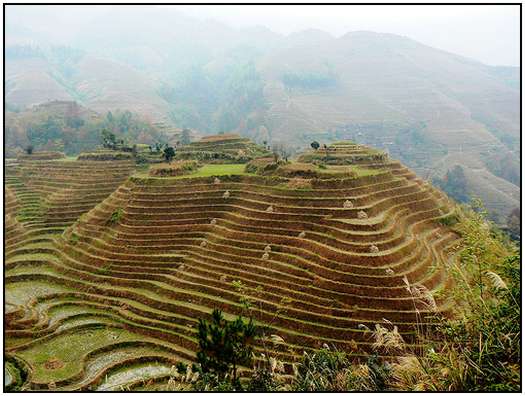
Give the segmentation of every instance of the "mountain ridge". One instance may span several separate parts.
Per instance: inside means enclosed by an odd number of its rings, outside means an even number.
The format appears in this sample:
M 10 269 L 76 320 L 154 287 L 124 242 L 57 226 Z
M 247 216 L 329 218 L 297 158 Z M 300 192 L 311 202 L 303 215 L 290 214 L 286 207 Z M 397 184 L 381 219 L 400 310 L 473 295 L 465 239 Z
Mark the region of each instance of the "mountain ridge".
M 154 122 L 170 123 L 182 128 L 189 127 L 210 134 L 223 130 L 236 132 L 260 142 L 284 143 L 297 148 L 302 147 L 314 138 L 328 142 L 347 138 L 388 150 L 422 175 L 430 171 L 433 177 L 443 177 L 450 167 L 441 161 L 447 154 L 466 150 L 470 153 L 459 159 L 459 164 L 468 170 L 470 158 L 484 159 L 487 151 L 506 153 L 494 166 L 482 165 L 499 180 L 504 160 L 514 168 L 519 166 L 519 68 L 492 66 L 430 46 L 400 35 L 357 30 L 337 37 L 316 29 L 308 29 L 283 36 L 265 28 L 234 29 L 220 23 L 210 23 L 171 12 L 163 13 L 155 9 L 148 12 L 147 19 L 158 18 L 155 30 L 142 36 L 139 41 L 133 39 L 136 30 L 122 14 L 118 19 L 118 35 L 111 35 L 112 23 L 101 23 L 97 29 L 97 37 L 108 37 L 104 42 L 92 42 L 92 31 L 75 35 L 71 45 L 79 45 L 85 54 L 69 63 L 70 75 L 58 69 L 52 56 L 32 62 L 25 59 L 6 58 L 6 102 L 13 107 L 25 107 L 53 99 L 74 100 L 93 110 L 129 109 Z M 113 15 L 109 10 L 103 19 L 110 22 Z M 21 26 L 25 38 L 31 34 Z M 8 42 L 20 42 L 14 35 Z M 419 144 L 406 137 L 418 137 Z M 514 208 L 506 208 L 504 215 Z

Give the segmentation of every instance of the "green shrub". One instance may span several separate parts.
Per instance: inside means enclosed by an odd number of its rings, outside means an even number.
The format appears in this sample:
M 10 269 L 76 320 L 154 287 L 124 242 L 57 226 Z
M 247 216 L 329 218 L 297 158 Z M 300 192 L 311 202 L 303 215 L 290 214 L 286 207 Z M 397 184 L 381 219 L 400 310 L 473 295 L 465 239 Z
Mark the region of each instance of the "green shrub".
M 79 240 L 79 236 L 77 234 L 73 233 L 72 233 L 70 238 L 70 242 L 72 245 L 76 245 L 77 244 Z
M 220 310 L 215 309 L 212 313 L 212 318 L 211 322 L 200 319 L 198 329 L 199 350 L 197 354 L 198 369 L 203 375 L 194 387 L 198 389 L 207 386 L 213 390 L 243 390 L 237 372 L 240 365 L 249 366 L 252 360 L 253 344 L 256 334 L 256 328 L 251 319 L 246 323 L 241 316 L 232 321 L 227 321 Z
M 11 392 L 17 392 L 26 390 L 24 386 L 28 378 L 29 374 L 28 370 L 24 363 L 16 357 L 8 355 L 4 357 L 5 363 L 5 368 L 3 369 L 8 369 L 13 378 L 9 385 L 5 386 L 4 391 Z
M 283 386 L 281 382 L 277 380 L 275 375 L 271 371 L 266 368 L 256 368 L 253 372 L 249 382 L 246 387 L 246 391 L 251 392 L 274 392 L 282 390 Z
M 365 364 L 359 364 L 348 359 L 348 355 L 344 352 L 330 349 L 326 344 L 323 349 L 310 353 L 305 352 L 301 360 L 297 365 L 294 371 L 294 376 L 292 382 L 292 390 L 299 392 L 328 392 L 375 391 L 382 391 L 388 389 L 387 385 L 390 377 L 391 370 L 388 364 L 379 359 L 375 354 L 369 357 Z
M 338 390 L 343 391 L 347 390 L 346 383 L 342 386 L 336 379 L 337 377 L 342 378 L 346 381 L 350 364 L 344 352 L 332 351 L 326 348 L 310 353 L 305 352 L 301 360 L 298 364 L 293 381 L 292 390 L 298 392 L 311 392 L 334 391 Z
M 454 295 L 457 302 L 454 319 L 442 319 L 433 332 L 439 334 L 439 343 L 433 345 L 429 342 L 420 349 L 427 351 L 422 357 L 408 356 L 394 364 L 394 373 L 391 387 L 401 390 L 461 391 L 519 391 L 521 379 L 521 304 L 520 259 L 516 247 L 494 230 L 486 220 L 486 212 L 476 199 L 471 207 L 463 207 L 456 211 L 458 221 L 454 228 L 462 237 L 460 264 L 451 268 L 456 280 Z
M 446 321 L 441 330 L 448 349 L 454 348 L 454 352 L 447 350 L 435 357 L 437 363 L 442 364 L 442 356 L 455 353 L 459 355 L 457 359 L 462 362 L 461 379 L 459 370 L 454 371 L 457 390 L 463 390 L 498 392 L 503 391 L 516 391 L 520 389 L 521 349 L 521 312 L 520 305 L 521 299 L 520 258 L 517 254 L 507 258 L 498 267 L 505 280 L 494 272 L 488 270 L 485 274 L 487 290 L 477 304 L 477 309 L 473 309 L 470 315 L 455 321 Z M 445 386 L 449 385 L 447 379 L 441 379 Z
M 452 213 L 452 214 L 447 215 L 438 219 L 437 222 L 442 225 L 447 226 L 453 226 L 457 224 L 459 220 L 458 216 L 456 213 Z
M 108 224 L 114 224 L 118 223 L 122 219 L 124 215 L 124 211 L 122 208 L 118 208 L 113 212 L 108 220 Z
M 192 385 L 192 390 L 200 392 L 232 392 L 242 390 L 242 386 L 239 381 L 236 387 L 229 379 L 220 379 L 216 374 L 208 372 L 201 375 L 197 381 Z

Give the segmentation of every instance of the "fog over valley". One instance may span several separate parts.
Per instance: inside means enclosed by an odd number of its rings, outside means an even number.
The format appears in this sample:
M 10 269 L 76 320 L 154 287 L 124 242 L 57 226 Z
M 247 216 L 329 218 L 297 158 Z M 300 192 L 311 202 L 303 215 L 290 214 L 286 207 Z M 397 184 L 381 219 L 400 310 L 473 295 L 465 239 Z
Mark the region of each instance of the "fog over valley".
M 232 130 L 260 142 L 282 143 L 297 151 L 313 139 L 330 142 L 344 137 L 388 150 L 389 154 L 414 168 L 423 178 L 434 179 L 445 189 L 455 189 L 446 185 L 447 173 L 455 169 L 465 194 L 481 196 L 499 223 L 519 204 L 519 86 L 518 49 L 519 16 L 514 7 L 425 6 L 376 7 L 372 6 L 302 7 L 130 6 L 11 6 L 6 11 L 6 109 L 18 112 L 52 100 L 69 100 L 103 115 L 109 110 L 131 111 L 154 125 L 191 129 L 202 135 Z M 15 127 L 8 129 L 8 146 L 23 144 L 24 139 L 18 135 L 19 144 L 9 138 L 20 133 Z M 8 113 L 8 126 L 13 119 L 25 117 Z

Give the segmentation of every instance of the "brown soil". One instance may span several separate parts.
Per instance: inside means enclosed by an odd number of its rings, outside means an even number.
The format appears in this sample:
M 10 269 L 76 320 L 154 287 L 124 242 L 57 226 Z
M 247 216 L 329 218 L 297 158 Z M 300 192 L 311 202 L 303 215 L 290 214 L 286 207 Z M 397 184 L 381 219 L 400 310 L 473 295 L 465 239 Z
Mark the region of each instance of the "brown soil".
M 297 189 L 312 188 L 311 182 L 309 179 L 297 178 L 293 178 L 287 183 L 287 187 L 293 189 Z
M 57 358 L 50 358 L 49 360 L 44 363 L 44 367 L 49 370 L 55 370 L 63 367 L 64 365 L 64 363 L 60 360 Z

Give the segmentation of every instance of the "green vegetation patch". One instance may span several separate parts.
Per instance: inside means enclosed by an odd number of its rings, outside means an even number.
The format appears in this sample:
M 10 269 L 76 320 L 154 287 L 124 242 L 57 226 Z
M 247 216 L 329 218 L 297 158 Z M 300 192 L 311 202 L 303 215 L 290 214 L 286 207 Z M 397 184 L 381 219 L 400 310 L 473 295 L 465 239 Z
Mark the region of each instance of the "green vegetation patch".
M 111 225 L 118 223 L 123 218 L 124 214 L 124 210 L 122 208 L 118 208 L 114 211 L 113 211 L 110 217 L 107 222 L 110 226 Z
M 32 281 L 10 282 L 5 284 L 5 301 L 15 305 L 26 305 L 31 299 L 55 293 L 72 291 L 69 288 L 41 281 Z
M 44 340 L 25 349 L 17 352 L 17 355 L 26 360 L 33 368 L 32 380 L 35 382 L 48 383 L 52 381 L 56 382 L 70 377 L 80 371 L 84 364 L 84 358 L 89 352 L 117 342 L 130 341 L 140 339 L 135 335 L 125 330 L 116 328 L 102 327 L 96 327 L 94 328 L 85 328 L 59 335 L 50 339 Z M 56 362 L 51 365 L 50 362 Z
M 457 213 L 454 212 L 438 219 L 437 222 L 442 225 L 447 226 L 452 226 L 456 225 L 459 221 L 459 217 Z
M 28 371 L 26 365 L 18 359 L 12 356 L 5 356 L 4 359 L 5 364 L 4 367 L 4 391 L 10 392 L 14 392 L 21 391 L 23 386 L 26 381 L 28 377 Z

